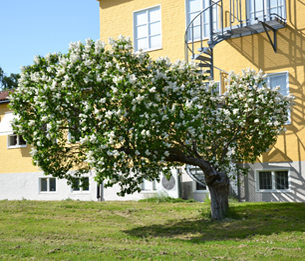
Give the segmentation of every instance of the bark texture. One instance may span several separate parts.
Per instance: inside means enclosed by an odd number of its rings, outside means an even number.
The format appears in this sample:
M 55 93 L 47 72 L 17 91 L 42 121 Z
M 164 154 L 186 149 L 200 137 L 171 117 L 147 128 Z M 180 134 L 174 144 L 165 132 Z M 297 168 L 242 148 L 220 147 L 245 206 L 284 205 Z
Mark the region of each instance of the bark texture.
M 214 219 L 220 220 L 226 217 L 229 207 L 228 201 L 229 189 L 230 184 L 229 179 L 225 173 L 216 171 L 209 162 L 205 160 L 200 158 L 200 155 L 198 158 L 186 156 L 181 150 L 177 149 L 171 149 L 171 154 L 166 160 L 171 162 L 176 161 L 186 164 L 197 166 L 204 172 L 207 186 L 208 186 L 211 198 L 211 217 Z
M 212 219 L 215 219 L 220 220 L 225 218 L 229 208 L 228 200 L 229 190 L 229 179 L 225 173 L 221 173 L 217 172 L 209 175 L 206 175 L 206 181 L 209 189 L 211 200 L 211 215 Z

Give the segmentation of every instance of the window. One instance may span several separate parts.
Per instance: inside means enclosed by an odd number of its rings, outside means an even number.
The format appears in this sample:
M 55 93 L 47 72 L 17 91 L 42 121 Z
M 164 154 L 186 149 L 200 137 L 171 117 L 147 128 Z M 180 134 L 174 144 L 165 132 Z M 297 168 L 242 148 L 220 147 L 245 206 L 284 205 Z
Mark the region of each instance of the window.
M 279 92 L 283 95 L 288 95 L 289 93 L 288 82 L 289 84 L 288 77 L 288 73 L 286 72 L 282 73 L 276 73 L 268 74 L 266 79 L 268 86 L 272 87 L 270 88 L 275 88 L 276 86 L 280 86 L 280 88 Z
M 192 177 L 194 181 L 193 184 L 193 191 L 198 192 L 207 192 L 207 186 L 205 181 L 205 177 L 203 171 L 198 167 L 193 166 L 189 165 L 188 164 L 187 170 L 186 168 L 188 174 Z M 199 181 L 201 182 L 198 182 Z
M 143 180 L 143 183 L 142 181 L 141 187 L 142 191 L 155 191 L 156 189 L 156 183 L 155 179 L 154 181 Z
M 40 183 L 39 181 L 40 188 L 40 192 L 56 192 L 56 178 L 40 178 Z
M 256 20 L 254 19 L 256 18 L 260 18 L 258 19 L 262 20 L 267 17 L 267 20 L 270 20 L 272 15 L 277 14 L 282 17 L 286 16 L 285 15 L 285 1 L 283 0 L 268 0 L 270 1 L 262 0 L 247 0 L 247 17 L 252 21 Z
M 11 148 L 26 147 L 27 145 L 26 141 L 24 140 L 22 135 L 12 134 L 10 135 L 8 135 L 8 139 L 7 142 L 8 146 L 6 147 Z
M 196 191 L 206 191 L 207 190 L 207 186 L 206 185 L 202 185 L 201 183 L 196 182 Z
M 203 38 L 208 38 L 210 33 L 210 27 L 209 22 L 210 12 L 208 8 L 207 10 L 203 12 L 202 16 L 198 16 L 195 20 L 193 24 L 193 28 L 190 29 L 189 34 L 189 40 L 191 40 Z M 186 15 L 187 27 L 189 24 L 198 14 L 209 6 L 209 0 L 187 0 L 186 4 L 188 5 L 186 7 L 187 13 Z M 217 5 L 213 5 L 213 28 L 215 31 L 218 27 L 218 21 L 217 17 L 218 13 L 217 9 Z
M 272 189 L 272 173 L 269 171 L 266 172 L 262 171 L 260 172 L 259 173 L 259 189 Z
M 269 87 L 274 88 L 277 86 L 280 86 L 280 88 L 279 92 L 284 96 L 289 94 L 289 81 L 288 72 L 283 72 L 285 73 L 272 73 L 267 75 L 266 81 Z M 286 124 L 290 124 L 290 110 L 288 113 L 288 120 L 286 123 Z
M 160 6 L 151 8 L 135 12 L 134 13 L 134 50 L 137 51 L 141 49 L 144 51 L 148 51 L 162 48 L 161 27 L 161 13 Z
M 257 171 L 256 178 L 257 191 L 267 192 L 270 191 L 285 191 L 289 190 L 289 171 L 287 170 L 266 170 L 262 171 Z
M 89 177 L 85 177 L 83 178 L 74 178 L 72 186 L 72 190 L 75 191 L 81 192 L 85 192 L 89 191 Z

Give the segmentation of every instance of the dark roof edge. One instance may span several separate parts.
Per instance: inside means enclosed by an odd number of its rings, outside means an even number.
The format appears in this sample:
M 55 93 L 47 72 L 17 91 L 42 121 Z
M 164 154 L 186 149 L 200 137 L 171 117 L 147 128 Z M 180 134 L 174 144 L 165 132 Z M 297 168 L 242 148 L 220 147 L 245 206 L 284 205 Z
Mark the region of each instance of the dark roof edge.
M 0 104 L 5 103 L 9 103 L 11 101 L 7 100 L 0 100 Z

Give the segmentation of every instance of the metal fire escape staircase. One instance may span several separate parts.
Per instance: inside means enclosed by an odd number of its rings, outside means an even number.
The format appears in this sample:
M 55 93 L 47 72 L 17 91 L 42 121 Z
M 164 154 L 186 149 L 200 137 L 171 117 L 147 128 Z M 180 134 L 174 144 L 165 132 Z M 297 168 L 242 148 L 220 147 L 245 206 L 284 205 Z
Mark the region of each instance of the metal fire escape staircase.
M 214 68 L 220 72 L 227 73 L 223 70 L 215 66 L 213 57 L 214 47 L 223 41 L 229 39 L 265 32 L 275 53 L 277 49 L 277 41 L 276 34 L 277 30 L 286 26 L 286 0 L 231 0 L 227 1 L 219 0 L 209 0 L 209 5 L 198 13 L 189 23 L 185 32 L 185 59 L 187 62 L 192 61 L 196 62 L 199 68 L 198 72 L 207 74 L 214 80 Z M 205 186 L 204 175 L 202 171 L 195 167 L 187 165 L 186 170 L 191 178 L 200 184 Z

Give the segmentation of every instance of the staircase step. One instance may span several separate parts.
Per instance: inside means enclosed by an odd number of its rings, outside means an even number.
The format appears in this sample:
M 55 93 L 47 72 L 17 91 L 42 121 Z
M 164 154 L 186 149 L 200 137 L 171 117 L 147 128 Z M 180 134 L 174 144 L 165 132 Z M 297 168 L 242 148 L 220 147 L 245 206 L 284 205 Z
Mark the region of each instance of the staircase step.
M 196 70 L 197 73 L 202 74 L 210 74 L 210 70 L 208 70 L 201 68 L 203 69 Z
M 205 63 L 199 63 L 198 66 L 201 67 L 209 67 L 212 65 Z
M 207 44 L 209 44 L 210 48 L 214 48 L 217 43 L 218 42 L 211 42 L 211 41 Z
M 221 38 L 221 40 L 225 37 L 221 34 L 216 34 L 214 35 L 213 36 L 213 40 L 216 41 L 220 40 Z
M 203 48 L 198 48 L 198 51 L 205 54 L 210 55 L 211 55 L 211 49 L 208 47 L 201 47 Z
M 199 54 L 200 55 L 196 55 L 192 58 L 195 60 L 198 60 L 206 62 L 210 62 L 211 60 L 211 58 L 206 56 L 203 56 Z
M 232 33 L 230 30 L 226 30 L 226 32 L 225 30 L 223 36 L 226 38 L 231 37 Z

